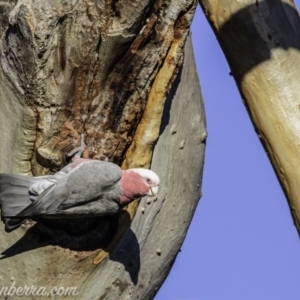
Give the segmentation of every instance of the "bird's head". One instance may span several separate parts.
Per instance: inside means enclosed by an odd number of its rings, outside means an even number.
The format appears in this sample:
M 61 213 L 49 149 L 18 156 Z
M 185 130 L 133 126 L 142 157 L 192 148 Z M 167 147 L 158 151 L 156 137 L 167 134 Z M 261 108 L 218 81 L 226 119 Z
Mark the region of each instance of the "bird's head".
M 146 185 L 148 185 L 149 189 L 146 195 L 153 196 L 157 195 L 160 182 L 160 180 L 157 174 L 154 172 L 150 170 L 142 168 L 134 168 L 132 169 L 127 170 L 133 172 L 134 172 L 142 177 Z
M 133 200 L 134 199 L 146 196 L 146 195 L 153 196 L 157 195 L 160 182 L 158 175 L 154 172 L 150 170 L 141 168 L 132 168 L 134 169 L 129 169 L 122 172 L 121 184 L 124 195 L 129 199 Z

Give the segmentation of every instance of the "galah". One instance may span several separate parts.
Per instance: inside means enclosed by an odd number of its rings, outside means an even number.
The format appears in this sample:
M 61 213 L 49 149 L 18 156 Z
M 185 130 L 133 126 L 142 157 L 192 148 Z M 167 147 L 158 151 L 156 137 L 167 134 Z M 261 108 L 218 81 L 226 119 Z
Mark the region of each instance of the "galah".
M 119 166 L 114 163 L 82 158 L 75 155 L 72 162 L 58 172 L 53 175 L 34 177 L 22 175 L 5 174 L 5 173 L 0 174 L 0 196 L 1 214 L 5 224 L 6 231 L 11 231 L 17 228 L 27 219 L 50 218 L 62 218 L 91 217 L 115 214 L 133 200 L 148 195 L 153 196 L 157 194 L 160 181 L 156 173 L 148 169 L 138 168 L 125 170 L 121 170 Z

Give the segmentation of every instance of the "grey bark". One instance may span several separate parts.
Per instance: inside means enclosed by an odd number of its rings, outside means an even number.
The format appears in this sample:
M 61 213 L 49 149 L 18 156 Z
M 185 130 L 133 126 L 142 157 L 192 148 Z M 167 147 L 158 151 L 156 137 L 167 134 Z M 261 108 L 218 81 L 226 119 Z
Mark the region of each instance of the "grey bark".
M 129 213 L 124 212 L 120 218 L 116 239 L 107 248 L 101 249 L 75 251 L 55 245 L 33 230 L 36 226 L 27 225 L 7 235 L 0 226 L 0 285 L 9 287 L 14 281 L 16 286 L 46 286 L 48 291 L 55 286 L 76 287 L 79 295 L 65 298 L 74 299 L 152 299 L 168 274 L 182 243 L 199 199 L 204 155 L 204 144 L 206 136 L 204 111 L 190 38 L 185 42 L 195 7 L 195 1 L 159 1 L 152 3 L 145 1 L 108 2 L 94 1 L 25 1 L 20 1 L 10 14 L 9 28 L 5 30 L 1 40 L 0 100 L 1 152 L 0 171 L 39 175 L 53 172 L 64 164 L 63 155 L 76 145 L 82 132 L 87 135 L 87 145 L 92 157 L 98 159 L 104 156 L 121 165 L 126 156 L 127 164 L 146 167 L 152 156 L 146 158 L 135 154 L 135 150 L 146 145 L 147 153 L 153 153 L 151 169 L 158 173 L 162 182 L 158 197 L 142 199 L 137 209 L 133 208 L 130 213 L 134 217 L 130 226 Z M 148 124 L 142 124 L 150 110 L 153 114 L 154 124 L 151 128 L 151 139 L 144 145 L 138 136 L 147 129 Z M 147 106 L 147 97 L 162 100 L 151 107 Z M 165 82 L 155 82 L 156 77 L 161 75 Z M 163 115 L 158 114 L 160 105 L 163 109 Z M 185 61 L 181 66 L 183 52 Z M 37 299 L 32 294 L 28 299 Z M 135 147 L 130 148 L 135 141 Z

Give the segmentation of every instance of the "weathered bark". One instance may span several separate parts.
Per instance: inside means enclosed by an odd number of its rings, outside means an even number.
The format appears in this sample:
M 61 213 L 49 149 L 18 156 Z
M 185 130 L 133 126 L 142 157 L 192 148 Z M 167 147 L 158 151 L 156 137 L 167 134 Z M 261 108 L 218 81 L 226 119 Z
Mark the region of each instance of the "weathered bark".
M 298 13 L 292 1 L 268 0 L 258 1 L 200 0 L 202 7 L 214 30 L 231 68 L 231 72 L 235 79 L 258 135 L 262 142 L 273 165 L 283 189 L 287 197 L 296 228 L 300 235 L 300 172 L 299 166 L 300 148 L 300 138 L 299 97 L 300 91 L 299 85 L 300 75 L 300 22 Z
M 106 158 L 125 167 L 151 167 L 163 179 L 157 199 L 143 199 L 134 203 L 116 220 L 98 220 L 108 236 L 113 225 L 119 228 L 102 250 L 85 243 L 81 244 L 79 238 L 81 227 L 72 221 L 71 232 L 64 232 L 66 223 L 62 222 L 58 231 L 52 228 L 53 223 L 38 223 L 29 229 L 27 225 L 9 234 L 0 231 L 0 250 L 3 256 L 0 262 L 0 286 L 10 286 L 14 279 L 17 286 L 31 285 L 46 286 L 49 290 L 55 286 L 77 286 L 79 294 L 76 299 L 151 299 L 167 275 L 182 243 L 199 198 L 206 132 L 203 108 L 190 39 L 186 40 L 196 4 L 194 0 L 168 1 L 46 1 L 22 0 L 10 11 L 8 28 L 3 34 L 0 46 L 0 127 L 1 152 L 0 171 L 39 175 L 53 172 L 62 167 L 66 153 L 79 144 L 80 133 L 85 133 L 87 146 L 91 157 L 97 159 Z M 92 228 L 87 241 L 101 237 L 101 228 Z M 68 250 L 68 244 L 73 247 L 82 251 Z

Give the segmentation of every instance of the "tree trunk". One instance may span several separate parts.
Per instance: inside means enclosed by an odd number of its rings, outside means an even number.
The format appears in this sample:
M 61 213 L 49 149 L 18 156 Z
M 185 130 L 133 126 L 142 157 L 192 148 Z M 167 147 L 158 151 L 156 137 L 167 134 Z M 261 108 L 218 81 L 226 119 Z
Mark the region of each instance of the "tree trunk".
M 292 1 L 268 0 L 258 1 L 200 0 L 202 7 L 220 43 L 231 69 L 231 73 L 235 79 L 258 135 L 262 142 L 277 174 L 279 180 L 288 200 L 296 228 L 300 235 L 300 176 L 299 166 L 300 148 L 300 138 L 299 97 L 300 91 L 299 85 L 300 75 L 300 24 L 299 15 Z
M 2 256 L 0 263 L 0 286 L 45 286 L 49 293 L 53 287 L 77 287 L 77 299 L 152 299 L 170 270 L 182 243 L 200 196 L 200 189 L 206 133 L 203 107 L 190 39 L 188 35 L 196 4 L 194 0 L 166 1 L 55 1 L 20 0 L 0 3 L 1 24 L 0 67 L 0 134 L 2 159 L 0 163 L 0 172 L 40 175 L 52 173 L 64 166 L 66 153 L 79 145 L 80 134 L 84 132 L 90 156 L 95 159 L 107 158 L 125 168 L 134 167 L 149 167 L 159 174 L 162 182 L 157 199 L 144 198 L 131 204 L 126 210 L 114 217 L 76 220 L 71 222 L 64 221 L 28 223 L 8 235 L 1 226 L 0 243 Z M 32 292 L 28 298 L 36 299 Z M 68 295 L 71 300 L 76 296 Z

